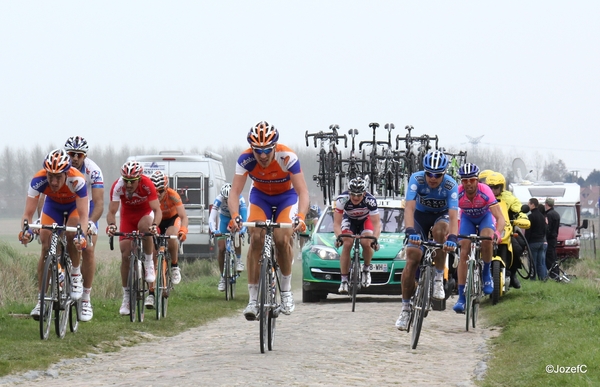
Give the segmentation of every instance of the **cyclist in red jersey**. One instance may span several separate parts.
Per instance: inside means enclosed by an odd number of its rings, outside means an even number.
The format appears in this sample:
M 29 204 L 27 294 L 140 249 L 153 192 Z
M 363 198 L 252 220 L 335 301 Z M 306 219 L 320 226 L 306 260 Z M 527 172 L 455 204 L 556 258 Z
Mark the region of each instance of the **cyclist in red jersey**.
M 281 272 L 282 313 L 289 315 L 295 307 L 291 290 L 292 264 L 293 255 L 291 243 L 292 234 L 295 230 L 301 232 L 306 229 L 305 218 L 309 205 L 309 194 L 297 155 L 289 147 L 278 143 L 279 135 L 277 129 L 265 121 L 261 121 L 249 130 L 247 137 L 250 146 L 238 159 L 229 197 L 239 198 L 248 176 L 253 180 L 249 196 L 248 221 L 265 221 L 274 215 L 276 222 L 295 223 L 294 229 L 274 229 L 274 236 L 277 259 Z M 249 228 L 251 240 L 247 260 L 249 302 L 243 313 L 248 321 L 255 320 L 258 313 L 257 301 L 259 276 L 259 267 L 258 263 L 264 243 L 264 231 L 260 228 Z M 230 229 L 235 232 L 241 228 L 241 217 L 239 213 L 239 201 L 233 200 L 228 203 L 231 215 Z M 276 212 L 272 215 L 272 206 L 277 206 Z
M 162 213 L 162 220 L 159 226 L 159 231 L 164 235 L 177 235 L 180 242 L 184 242 L 187 236 L 189 221 L 180 196 L 177 192 L 169 187 L 169 179 L 162 171 L 157 170 L 149 177 L 156 188 Z M 178 258 L 179 242 L 173 239 L 169 239 L 167 248 L 171 257 L 171 280 L 174 285 L 179 284 L 181 280 L 181 273 L 178 264 Z M 145 306 L 149 309 L 154 309 L 154 284 L 150 285 L 149 294 L 145 301 Z M 155 266 L 157 263 L 157 253 L 155 250 L 154 259 Z
M 63 149 L 57 149 L 50 152 L 46 157 L 43 164 L 44 168 L 36 173 L 31 181 L 28 191 L 22 222 L 26 221 L 31 224 L 33 215 L 36 211 L 41 194 L 45 194 L 44 204 L 40 219 L 41 225 L 50 225 L 54 223 L 64 225 L 65 212 L 67 217 L 66 225 L 75 227 L 79 224 L 87 225 L 88 221 L 88 197 L 85 177 L 75 168 L 71 168 L 71 159 Z M 74 300 L 78 300 L 82 297 L 83 284 L 80 266 L 81 261 L 78 250 L 87 248 L 87 242 L 85 237 L 75 236 L 74 232 L 67 232 L 67 248 L 72 261 L 72 283 L 71 296 Z M 44 259 L 50 246 L 51 230 L 40 229 L 39 233 L 42 247 L 37 269 L 38 281 L 38 290 L 41 290 Z M 31 241 L 33 236 L 30 229 L 28 233 L 19 232 L 19 240 L 25 245 Z M 39 320 L 40 303 L 38 294 L 38 302 L 30 314 L 35 320 Z
M 128 161 L 121 167 L 121 177 L 114 182 L 110 191 L 110 200 L 107 217 L 108 226 L 106 232 L 111 237 L 118 229 L 116 225 L 116 212 L 120 210 L 120 223 L 119 228 L 121 232 L 128 233 L 135 231 L 158 233 L 158 224 L 162 219 L 162 213 L 156 190 L 150 178 L 143 175 L 143 167 L 136 161 Z M 121 266 L 121 275 L 123 290 L 123 300 L 120 310 L 120 315 L 129 315 L 130 309 L 129 290 L 127 286 L 129 271 L 129 259 L 131 251 L 131 241 L 120 236 Z M 153 237 L 146 237 L 143 243 L 143 247 L 145 258 L 145 279 L 150 285 L 155 279 L 153 255 L 154 251 Z

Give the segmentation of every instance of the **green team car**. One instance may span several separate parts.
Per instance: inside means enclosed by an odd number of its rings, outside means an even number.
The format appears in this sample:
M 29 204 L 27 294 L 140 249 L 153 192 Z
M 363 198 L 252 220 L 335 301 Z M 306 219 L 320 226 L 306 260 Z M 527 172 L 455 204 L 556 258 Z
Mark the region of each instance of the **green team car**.
M 405 261 L 402 252 L 404 237 L 404 201 L 378 198 L 377 202 L 381 220 L 382 231 L 379 239 L 380 249 L 375 252 L 371 264 L 371 274 L 372 284 L 367 288 L 360 288 L 360 294 L 400 295 L 401 291 L 401 273 L 405 266 Z M 336 293 L 341 282 L 340 265 L 340 256 L 342 247 L 335 249 L 335 237 L 333 231 L 333 211 L 331 206 L 327 206 L 321 216 L 309 241 L 302 247 L 303 287 L 303 302 L 316 302 L 327 297 L 328 293 Z

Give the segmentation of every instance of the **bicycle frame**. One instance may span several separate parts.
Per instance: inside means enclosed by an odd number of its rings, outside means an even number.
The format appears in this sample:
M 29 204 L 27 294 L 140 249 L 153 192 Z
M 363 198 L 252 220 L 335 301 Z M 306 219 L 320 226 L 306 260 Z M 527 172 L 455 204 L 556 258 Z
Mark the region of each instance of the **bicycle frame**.
M 352 258 L 350 268 L 349 279 L 350 277 L 349 285 L 350 291 L 349 293 L 352 299 L 352 312 L 356 311 L 355 310 L 356 298 L 358 292 L 361 287 L 360 275 L 361 271 L 361 246 L 360 241 L 363 239 L 370 239 L 377 242 L 377 238 L 370 235 L 346 234 L 340 234 L 338 238 L 354 238 L 353 245 Z
M 157 320 L 167 317 L 168 305 L 168 299 L 173 286 L 171 279 L 171 256 L 168 249 L 168 241 L 171 239 L 178 239 L 177 235 L 159 235 L 155 237 L 155 248 L 157 252 L 156 279 L 154 288 L 155 292 L 155 306 Z
M 479 306 L 482 296 L 482 276 L 481 274 L 483 262 L 480 255 L 481 241 L 486 240 L 492 240 L 492 237 L 485 237 L 474 234 L 468 235 L 458 235 L 458 238 L 469 239 L 471 243 L 470 250 L 467 261 L 467 279 L 465 287 L 465 297 L 466 331 L 469 331 L 469 325 L 470 319 L 474 329 L 476 326 Z

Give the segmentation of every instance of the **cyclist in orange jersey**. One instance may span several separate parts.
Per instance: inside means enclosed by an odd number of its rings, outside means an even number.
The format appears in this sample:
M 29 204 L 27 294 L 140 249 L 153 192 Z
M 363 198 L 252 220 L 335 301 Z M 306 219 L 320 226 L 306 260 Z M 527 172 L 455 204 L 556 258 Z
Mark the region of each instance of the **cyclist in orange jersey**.
M 265 121 L 261 121 L 249 130 L 247 137 L 250 147 L 239 156 L 229 196 L 235 198 L 239 197 L 248 177 L 253 180 L 249 195 L 249 204 L 248 221 L 265 221 L 273 216 L 277 223 L 294 223 L 294 229 L 274 229 L 274 235 L 276 254 L 281 272 L 282 313 L 289 315 L 295 308 L 291 287 L 292 267 L 293 254 L 291 240 L 294 231 L 302 232 L 306 229 L 305 218 L 309 205 L 309 196 L 307 187 L 298 157 L 291 149 L 282 144 L 278 144 L 279 136 L 277 129 Z M 259 228 L 249 228 L 251 240 L 247 260 L 249 302 L 243 313 L 248 321 L 255 320 L 258 313 L 257 301 L 259 276 L 259 261 L 264 243 L 264 231 Z M 233 232 L 240 230 L 242 218 L 239 213 L 239 201 L 231 200 L 229 206 L 232 217 L 230 227 Z M 272 213 L 272 206 L 276 206 L 276 212 Z
M 43 164 L 44 168 L 36 173 L 31 181 L 28 191 L 22 222 L 26 221 L 30 224 L 37 208 L 41 193 L 46 195 L 40 221 L 42 225 L 50 225 L 54 223 L 64 225 L 65 212 L 67 217 L 66 225 L 75 227 L 79 224 L 88 225 L 88 197 L 85 177 L 76 169 L 71 167 L 71 160 L 67 152 L 61 149 L 55 149 L 46 156 Z M 67 232 L 67 248 L 72 261 L 72 283 L 71 296 L 74 300 L 78 300 L 82 297 L 83 284 L 80 266 L 80 259 L 78 250 L 87 248 L 87 242 L 85 237 L 77 236 L 72 232 Z M 39 233 L 42 246 L 41 253 L 37 268 L 38 282 L 38 290 L 41 290 L 44 259 L 49 250 L 51 230 L 40 229 Z M 31 241 L 33 236 L 31 230 L 27 232 L 20 231 L 19 240 L 25 245 Z M 39 320 L 40 304 L 38 293 L 38 302 L 30 314 L 35 320 Z
M 159 229 L 162 235 L 177 235 L 179 241 L 173 239 L 168 239 L 168 250 L 171 257 L 171 279 L 173 284 L 179 284 L 181 280 L 181 273 L 178 264 L 178 258 L 179 242 L 184 242 L 187 236 L 189 221 L 180 196 L 177 192 L 169 187 L 169 179 L 162 171 L 157 170 L 149 177 L 156 188 L 162 212 L 162 220 L 159 225 Z M 150 287 L 149 294 L 145 301 L 145 306 L 149 309 L 154 309 L 154 282 Z M 157 263 L 157 252 L 155 251 L 154 257 L 155 267 Z

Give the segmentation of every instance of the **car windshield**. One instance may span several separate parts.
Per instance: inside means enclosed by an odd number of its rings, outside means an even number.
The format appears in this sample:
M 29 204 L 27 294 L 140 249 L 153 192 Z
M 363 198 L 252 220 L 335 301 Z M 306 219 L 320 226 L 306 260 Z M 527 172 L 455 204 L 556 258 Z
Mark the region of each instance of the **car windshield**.
M 379 208 L 382 229 L 382 233 L 399 233 L 404 232 L 404 210 L 396 208 Z M 333 233 L 333 210 L 328 209 L 319 226 L 318 233 Z
M 558 205 L 554 208 L 560 216 L 560 223 L 562 224 L 575 226 L 577 224 L 576 209 L 574 206 L 560 206 Z

